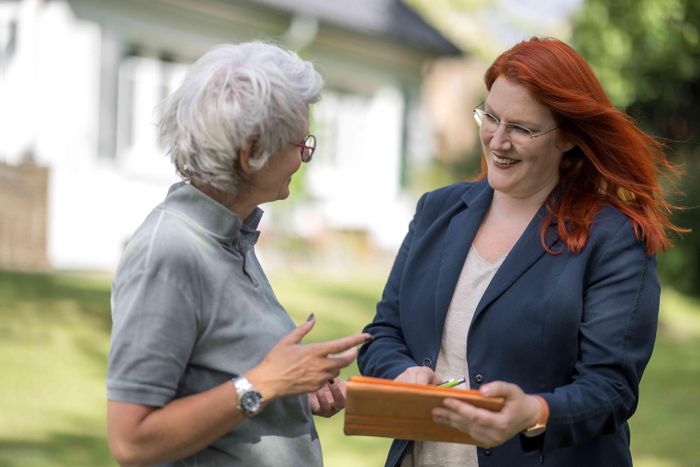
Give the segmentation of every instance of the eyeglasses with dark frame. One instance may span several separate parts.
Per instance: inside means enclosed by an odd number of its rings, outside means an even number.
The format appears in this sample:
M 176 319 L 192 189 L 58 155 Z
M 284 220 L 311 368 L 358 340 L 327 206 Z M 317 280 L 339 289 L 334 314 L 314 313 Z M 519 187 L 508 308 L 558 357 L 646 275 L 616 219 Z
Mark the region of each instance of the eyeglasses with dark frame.
M 307 163 L 311 161 L 316 148 L 316 137 L 312 134 L 307 134 L 301 142 L 290 142 L 289 144 L 300 148 L 300 155 L 302 162 Z
M 557 126 L 547 130 L 537 133 L 521 125 L 510 123 L 506 123 L 502 122 L 496 117 L 482 108 L 483 104 L 474 109 L 474 119 L 481 130 L 488 134 L 494 134 L 500 125 L 504 125 L 505 131 L 512 143 L 519 144 L 525 144 L 533 139 L 549 133 L 557 129 Z

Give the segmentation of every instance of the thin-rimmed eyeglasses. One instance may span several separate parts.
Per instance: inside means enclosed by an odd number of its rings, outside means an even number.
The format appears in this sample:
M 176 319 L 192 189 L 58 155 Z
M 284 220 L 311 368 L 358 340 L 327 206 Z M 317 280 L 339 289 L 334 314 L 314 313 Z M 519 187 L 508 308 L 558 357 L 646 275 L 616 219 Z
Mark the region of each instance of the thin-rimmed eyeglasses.
M 316 138 L 313 134 L 309 134 L 304 137 L 302 141 L 298 142 L 290 142 L 290 144 L 300 148 L 300 155 L 302 162 L 307 163 L 311 161 L 316 148 Z
M 527 144 L 531 140 L 549 133 L 557 129 L 557 126 L 541 132 L 535 132 L 523 126 L 518 124 L 501 122 L 498 118 L 478 106 L 474 111 L 474 118 L 481 131 L 490 134 L 495 133 L 500 125 L 503 125 L 510 141 L 516 144 Z

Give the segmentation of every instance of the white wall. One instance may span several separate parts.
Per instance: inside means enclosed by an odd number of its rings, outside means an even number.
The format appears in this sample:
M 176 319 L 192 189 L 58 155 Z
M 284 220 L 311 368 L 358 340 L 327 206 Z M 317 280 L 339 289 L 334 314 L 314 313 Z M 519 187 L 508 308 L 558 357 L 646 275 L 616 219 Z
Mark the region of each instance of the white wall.
M 67 3 L 60 1 L 44 2 L 26 0 L 15 4 L 3 4 L 0 15 L 13 15 L 19 22 L 16 54 L 6 67 L 0 89 L 0 128 L 5 128 L 0 137 L 0 157 L 11 163 L 17 163 L 27 150 L 33 150 L 36 162 L 51 167 L 49 185 L 49 260 L 55 268 L 112 269 L 116 266 L 123 244 L 153 206 L 163 199 L 169 185 L 177 179 L 168 161 L 156 147 L 152 122 L 136 121 L 138 144 L 128 149 L 128 154 L 116 161 L 98 157 L 99 78 L 101 31 L 97 25 L 76 19 Z M 139 96 L 139 102 L 152 108 L 154 104 L 147 91 Z M 148 83 L 147 75 L 142 81 Z
M 0 3 L 0 25 L 13 16 L 19 21 L 17 47 L 14 57 L 3 67 L 0 85 L 0 128 L 9 130 L 0 132 L 0 157 L 11 163 L 18 162 L 26 150 L 33 149 L 37 162 L 50 166 L 49 209 L 49 259 L 54 268 L 109 269 L 116 267 L 124 243 L 150 210 L 164 198 L 170 184 L 178 180 L 170 163 L 157 143 L 154 108 L 163 95 L 163 87 L 175 87 L 184 73 L 186 65 L 166 64 L 155 58 L 133 56 L 114 61 L 115 55 L 102 57 L 103 50 L 114 50 L 115 31 L 104 31 L 95 23 L 77 18 L 66 1 L 23 0 L 17 3 Z M 413 209 L 413 201 L 404 199 L 399 180 L 403 132 L 404 97 L 398 85 L 386 83 L 365 95 L 345 94 L 328 90 L 315 109 L 315 119 L 318 124 L 319 149 L 312 164 L 305 167 L 309 192 L 316 202 L 301 205 L 299 215 L 285 218 L 302 234 L 313 234 L 314 228 L 365 230 L 378 245 L 396 249 L 404 234 Z M 120 90 L 129 85 L 134 98 L 126 102 L 123 92 L 115 105 L 117 128 L 116 158 L 100 153 L 100 113 L 106 104 L 100 102 L 100 84 L 105 72 L 115 74 Z M 101 65 L 115 69 L 100 70 Z M 4 37 L 0 29 L 0 47 Z
M 371 238 L 381 246 L 392 248 L 398 245 L 405 231 L 408 214 L 400 183 L 403 117 L 404 107 L 403 97 L 398 87 L 384 86 L 369 96 L 343 94 L 326 91 L 322 100 L 314 110 L 314 116 L 319 128 L 319 137 L 317 154 L 308 172 L 308 188 L 311 195 L 319 200 L 318 206 L 325 215 L 314 223 L 318 228 L 337 228 L 355 230 L 367 230 Z

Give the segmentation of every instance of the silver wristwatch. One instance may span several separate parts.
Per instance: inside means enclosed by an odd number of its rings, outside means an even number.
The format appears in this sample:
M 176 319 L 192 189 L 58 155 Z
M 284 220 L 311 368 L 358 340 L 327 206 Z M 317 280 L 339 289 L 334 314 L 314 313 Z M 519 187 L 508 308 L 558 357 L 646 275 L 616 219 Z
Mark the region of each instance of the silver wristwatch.
M 237 409 L 247 417 L 251 417 L 259 413 L 262 407 L 262 403 L 263 399 L 260 393 L 242 374 L 232 379 L 237 395 L 238 400 Z

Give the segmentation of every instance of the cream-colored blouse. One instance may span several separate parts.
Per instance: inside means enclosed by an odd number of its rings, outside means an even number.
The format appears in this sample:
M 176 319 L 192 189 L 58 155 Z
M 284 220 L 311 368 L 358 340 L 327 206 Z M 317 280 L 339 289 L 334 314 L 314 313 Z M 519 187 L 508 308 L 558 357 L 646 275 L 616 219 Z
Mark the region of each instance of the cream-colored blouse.
M 468 367 L 466 359 L 466 348 L 468 332 L 474 312 L 488 285 L 504 260 L 505 256 L 493 263 L 486 262 L 472 245 L 468 254 L 456 286 L 445 321 L 440 350 L 436 366 L 436 373 L 441 380 L 466 376 L 468 382 L 456 387 L 469 388 Z M 472 445 L 438 442 L 416 441 L 413 446 L 413 450 L 404 456 L 401 467 L 478 467 L 477 449 Z

